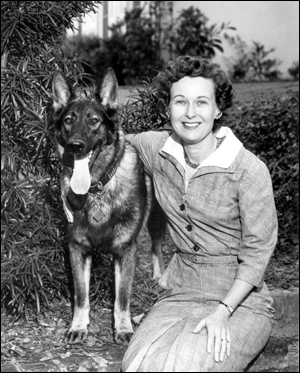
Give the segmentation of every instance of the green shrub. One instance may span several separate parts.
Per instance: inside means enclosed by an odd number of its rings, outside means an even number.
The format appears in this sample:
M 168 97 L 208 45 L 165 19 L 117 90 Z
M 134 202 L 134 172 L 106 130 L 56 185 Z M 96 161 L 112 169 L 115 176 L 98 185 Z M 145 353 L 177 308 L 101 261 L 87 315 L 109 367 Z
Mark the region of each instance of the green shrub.
M 153 129 L 159 129 L 168 125 L 168 119 L 164 111 L 161 109 L 155 93 L 155 89 L 151 79 L 144 80 L 144 89 L 137 89 L 137 94 L 131 97 L 131 99 L 125 106 L 124 104 L 121 111 L 120 109 L 120 118 L 126 133 L 138 133 Z
M 295 92 L 289 91 L 284 97 L 276 95 L 256 97 L 251 104 L 243 105 L 239 107 L 239 111 L 231 114 L 232 128 L 243 143 L 245 147 L 255 154 L 266 163 L 271 174 L 278 217 L 279 229 L 277 252 L 292 254 L 296 257 L 298 252 L 297 248 L 298 244 L 298 217 L 299 195 L 298 187 L 299 179 L 299 106 L 299 92 Z
M 1 307 L 9 310 L 11 314 L 28 317 L 29 309 L 40 310 L 42 304 L 46 304 L 55 299 L 62 299 L 69 295 L 69 282 L 66 267 L 68 263 L 65 259 L 66 238 L 65 221 L 60 200 L 60 191 L 58 179 L 59 167 L 55 155 L 47 109 L 51 98 L 51 87 L 52 75 L 57 68 L 63 70 L 73 84 L 79 83 L 84 74 L 81 66 L 75 58 L 69 59 L 64 56 L 61 49 L 66 27 L 74 27 L 72 18 L 94 9 L 94 2 L 90 1 L 67 2 L 63 1 L 1 1 L 1 56 L 2 68 L 1 73 L 2 87 L 1 118 L 1 191 L 2 195 L 1 204 Z

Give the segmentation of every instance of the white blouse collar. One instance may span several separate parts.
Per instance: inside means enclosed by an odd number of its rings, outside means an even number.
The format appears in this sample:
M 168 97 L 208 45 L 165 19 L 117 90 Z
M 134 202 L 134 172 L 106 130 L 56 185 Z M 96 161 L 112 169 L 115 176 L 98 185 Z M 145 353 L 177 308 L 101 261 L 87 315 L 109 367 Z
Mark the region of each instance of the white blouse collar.
M 228 168 L 232 164 L 243 145 L 237 138 L 233 133 L 231 129 L 227 127 L 222 127 L 214 134 L 217 138 L 221 138 L 225 136 L 225 138 L 221 145 L 209 156 L 199 165 L 197 169 L 207 166 L 214 166 L 224 168 Z M 162 151 L 171 155 L 186 169 L 184 157 L 182 144 L 180 138 L 174 131 L 171 136 L 167 140 L 164 145 Z

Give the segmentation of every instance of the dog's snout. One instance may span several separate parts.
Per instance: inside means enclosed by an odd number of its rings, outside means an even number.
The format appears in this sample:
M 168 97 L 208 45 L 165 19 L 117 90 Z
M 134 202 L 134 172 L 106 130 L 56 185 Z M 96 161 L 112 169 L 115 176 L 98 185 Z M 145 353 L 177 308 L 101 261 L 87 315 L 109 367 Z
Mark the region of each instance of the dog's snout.
M 85 147 L 85 143 L 83 141 L 77 140 L 73 140 L 75 141 L 69 141 L 68 143 L 68 147 L 69 151 L 75 154 L 79 154 L 83 152 Z

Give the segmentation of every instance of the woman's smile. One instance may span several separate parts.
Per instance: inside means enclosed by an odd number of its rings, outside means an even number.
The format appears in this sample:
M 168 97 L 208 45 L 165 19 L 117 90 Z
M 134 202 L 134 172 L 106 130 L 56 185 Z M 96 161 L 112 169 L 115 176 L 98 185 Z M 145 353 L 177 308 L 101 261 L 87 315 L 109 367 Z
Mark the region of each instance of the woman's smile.
M 200 123 L 202 122 L 182 122 L 182 123 L 184 127 L 185 128 L 189 130 L 191 130 L 195 129 L 202 124 Z

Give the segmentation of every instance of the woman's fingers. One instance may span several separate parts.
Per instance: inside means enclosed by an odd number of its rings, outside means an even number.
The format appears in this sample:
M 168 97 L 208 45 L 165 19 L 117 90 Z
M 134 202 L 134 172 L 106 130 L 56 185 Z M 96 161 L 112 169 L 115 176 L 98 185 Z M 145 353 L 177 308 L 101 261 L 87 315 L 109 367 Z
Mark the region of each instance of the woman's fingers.
M 224 361 L 225 355 L 230 356 L 231 344 L 230 330 L 223 327 L 219 328 L 212 325 L 206 322 L 206 319 L 202 319 L 195 328 L 192 332 L 195 333 L 200 333 L 201 330 L 205 328 L 207 329 L 207 350 L 210 355 L 214 349 L 214 358 L 216 362 Z
M 193 331 L 191 332 L 194 333 L 200 333 L 201 330 L 205 327 L 206 327 L 206 324 L 205 319 L 202 319 L 197 325 Z
M 222 362 L 224 360 L 226 351 L 227 351 L 227 342 L 226 335 L 225 330 L 222 334 L 221 343 L 221 349 L 219 357 L 220 355 L 220 361 Z
M 228 356 L 230 355 L 231 347 L 231 338 L 229 332 L 227 335 L 226 345 L 227 355 Z
M 212 352 L 215 339 L 215 335 L 214 328 L 210 327 L 208 327 L 207 330 L 208 333 L 207 338 L 207 350 L 210 355 Z M 215 342 L 215 352 L 216 352 L 216 348 L 218 348 L 218 347 Z M 216 355 L 216 353 L 214 354 Z M 216 340 L 217 342 L 217 339 Z
M 224 361 L 226 355 L 229 356 L 230 354 L 230 333 L 227 329 L 227 332 L 224 328 L 221 332 L 215 329 L 211 328 L 207 328 L 208 331 L 207 348 L 208 353 L 212 353 L 214 346 L 214 358 L 216 362 L 223 361 Z
M 214 358 L 216 362 L 219 362 L 220 358 L 220 354 L 223 343 L 224 342 L 222 338 L 218 337 L 217 338 L 216 336 L 215 341 Z

